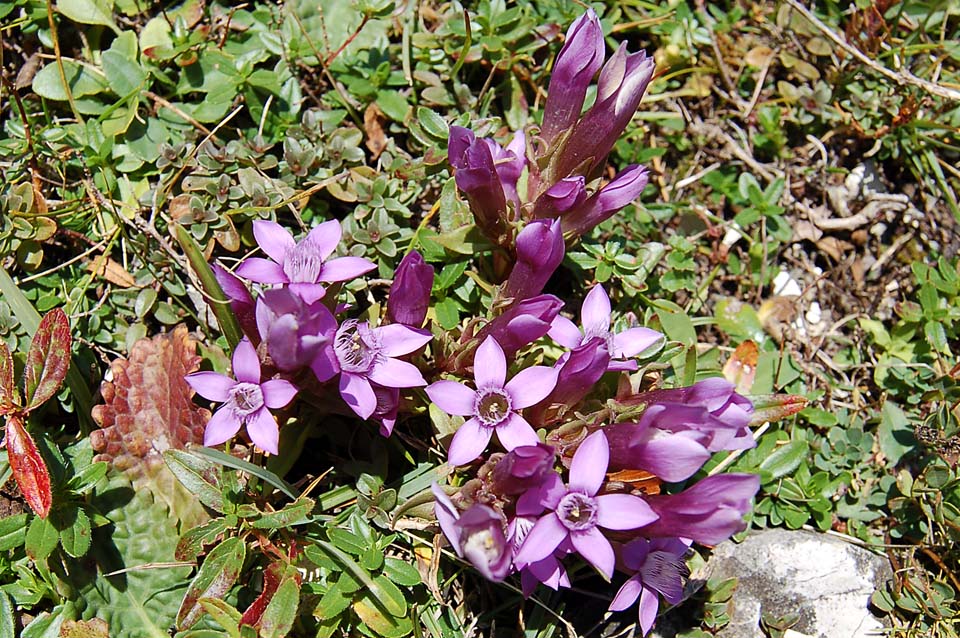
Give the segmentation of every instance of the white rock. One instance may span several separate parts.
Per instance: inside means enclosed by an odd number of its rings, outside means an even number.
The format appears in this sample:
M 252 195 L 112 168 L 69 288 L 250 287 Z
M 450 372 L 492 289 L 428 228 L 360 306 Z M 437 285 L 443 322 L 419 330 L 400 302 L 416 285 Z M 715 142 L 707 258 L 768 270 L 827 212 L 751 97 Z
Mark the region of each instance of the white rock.
M 799 283 L 786 270 L 781 270 L 774 278 L 773 282 L 774 294 L 782 296 L 798 296 L 802 294 L 802 289 Z

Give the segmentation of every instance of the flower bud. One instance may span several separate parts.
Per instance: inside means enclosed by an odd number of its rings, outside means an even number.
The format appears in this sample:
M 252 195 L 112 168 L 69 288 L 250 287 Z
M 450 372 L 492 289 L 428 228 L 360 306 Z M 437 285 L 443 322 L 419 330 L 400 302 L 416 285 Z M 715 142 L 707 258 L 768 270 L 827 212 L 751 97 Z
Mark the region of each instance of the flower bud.
M 544 444 L 538 444 L 534 446 L 523 446 L 517 447 L 500 458 L 489 477 L 490 491 L 500 495 L 517 495 L 539 485 L 553 466 L 555 458 L 555 453 L 552 447 Z
M 511 357 L 524 346 L 544 336 L 550 329 L 552 321 L 559 313 L 563 305 L 563 301 L 552 295 L 539 295 L 513 305 L 489 323 L 476 335 L 481 343 L 487 336 L 493 336 L 507 357 Z
M 256 322 L 261 339 L 267 345 L 267 351 L 276 367 L 284 371 L 294 371 L 307 366 L 313 361 L 324 344 L 328 343 L 336 329 L 336 321 L 328 309 L 320 302 L 309 304 L 286 287 L 262 291 L 256 305 Z
M 540 294 L 547 282 L 563 259 L 565 251 L 564 242 L 559 221 L 537 220 L 526 225 L 516 238 L 516 246 L 517 260 L 504 286 L 504 296 L 513 298 L 516 303 Z
M 386 316 L 391 323 L 401 323 L 416 328 L 421 327 L 426 316 L 434 278 L 434 267 L 426 264 L 420 253 L 414 250 L 404 256 L 396 270 L 386 305 Z

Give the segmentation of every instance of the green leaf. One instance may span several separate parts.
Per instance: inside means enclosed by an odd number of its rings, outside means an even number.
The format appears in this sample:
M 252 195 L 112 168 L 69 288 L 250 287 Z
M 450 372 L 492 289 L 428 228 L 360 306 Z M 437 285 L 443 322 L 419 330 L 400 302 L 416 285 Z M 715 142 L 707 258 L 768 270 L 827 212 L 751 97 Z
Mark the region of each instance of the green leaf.
M 240 634 L 239 626 L 242 616 L 240 612 L 228 603 L 222 600 L 214 598 L 201 598 L 198 602 L 209 615 L 233 638 L 239 638 Z
M 36 562 L 42 561 L 50 555 L 56 547 L 59 540 L 59 533 L 49 518 L 34 517 L 26 533 L 25 542 L 25 548 L 28 556 Z
M 314 500 L 306 497 L 301 497 L 293 502 L 288 504 L 279 511 L 264 513 L 258 518 L 252 521 L 251 526 L 258 529 L 270 529 L 287 528 L 297 524 L 302 524 L 309 521 L 309 517 L 315 506 Z
M 108 88 L 106 79 L 85 65 L 68 59 L 62 59 L 65 77 L 71 93 L 75 98 L 100 93 Z M 64 88 L 59 68 L 56 62 L 50 61 L 34 77 L 32 84 L 33 91 L 44 98 L 56 101 L 65 101 L 69 98 Z
M 385 638 L 401 638 L 411 633 L 413 628 L 410 618 L 393 616 L 383 614 L 375 598 L 371 600 L 371 595 L 368 594 L 353 603 L 353 609 L 364 623 L 375 632 Z
M 423 107 L 418 107 L 417 112 L 417 118 L 423 129 L 427 133 L 438 140 L 446 141 L 449 136 L 449 127 L 445 120 L 433 110 Z
M 419 571 L 412 565 L 405 561 L 392 557 L 387 557 L 384 563 L 383 574 L 396 584 L 407 587 L 412 587 L 421 583 L 421 577 Z
M 102 53 L 102 65 L 108 84 L 113 92 L 122 98 L 127 96 L 141 89 L 147 77 L 147 73 L 139 63 L 136 56 L 136 38 L 133 32 L 128 31 L 121 34 L 112 44 L 110 48 Z M 125 48 L 129 49 L 129 43 L 132 43 L 133 53 L 120 50 Z M 121 40 L 128 40 L 128 42 L 121 42 Z
M 112 17 L 113 5 L 113 0 L 58 0 L 57 5 L 58 11 L 75 22 L 84 24 L 99 25 L 110 27 L 113 31 L 119 34 L 120 32 Z
M 365 570 L 353 560 L 351 556 L 330 543 L 318 539 L 315 544 L 306 548 L 305 552 L 310 559 L 311 551 L 324 554 L 340 566 L 349 575 L 365 587 L 374 604 L 389 615 L 396 616 L 403 616 L 406 612 L 406 602 L 402 595 L 396 596 L 399 591 L 394 585 L 382 577 L 375 579 Z
M 24 544 L 27 529 L 26 524 L 29 515 L 25 513 L 15 515 L 6 517 L 0 520 L 0 552 L 4 552 Z
M 198 456 L 204 457 L 224 466 L 244 471 L 265 481 L 293 499 L 297 499 L 299 496 L 292 486 L 272 472 L 258 466 L 215 449 L 204 447 L 190 447 L 189 451 Z
M 0 591 L 0 638 L 15 638 L 15 611 L 12 603 L 9 598 L 4 592 Z
M 201 598 L 221 598 L 232 588 L 240 574 L 246 554 L 246 547 L 243 540 L 233 537 L 223 541 L 206 557 L 198 572 L 190 584 L 177 615 L 177 627 L 182 630 L 189 629 L 200 619 L 204 608 L 199 602 Z
M 85 555 L 89 549 L 91 544 L 92 532 L 90 519 L 81 508 L 75 508 L 75 518 L 70 525 L 60 530 L 60 541 L 63 548 L 66 553 L 75 558 L 79 558 Z
M 339 578 L 327 591 L 321 598 L 314 609 L 313 614 L 322 620 L 333 619 L 349 607 L 353 599 L 352 595 L 353 591 L 345 591 Z
M 217 481 L 219 473 L 215 464 L 210 460 L 190 451 L 178 449 L 168 449 L 163 454 L 163 458 L 167 466 L 187 490 L 193 494 L 206 506 L 220 513 L 224 513 L 224 507 L 222 493 Z
M 175 553 L 175 559 L 184 561 L 193 560 L 202 552 L 204 545 L 213 543 L 220 535 L 225 533 L 229 527 L 225 518 L 216 518 L 204 524 L 196 526 L 184 532 L 179 541 Z
M 261 638 L 282 638 L 289 633 L 297 616 L 300 597 L 300 585 L 294 577 L 288 575 L 282 582 L 265 609 L 259 623 L 259 634 Z
M 762 472 L 768 473 L 771 479 L 779 478 L 788 474 L 794 471 L 806 457 L 808 449 L 808 445 L 806 441 L 798 440 L 789 443 L 777 449 L 762 461 L 759 468 Z
M 460 304 L 451 298 L 446 298 L 434 305 L 434 311 L 438 322 L 443 330 L 451 330 L 460 324 Z
M 696 342 L 696 332 L 692 322 L 687 314 L 681 307 L 674 303 L 666 300 L 654 300 L 653 305 L 657 308 L 656 312 L 665 333 L 669 339 L 678 341 L 687 346 L 694 346 Z
M 917 444 L 910 421 L 901 409 L 892 401 L 888 399 L 884 403 L 881 414 L 881 418 L 877 433 L 881 450 L 886 457 L 890 467 L 896 465 L 905 454 L 914 449 Z

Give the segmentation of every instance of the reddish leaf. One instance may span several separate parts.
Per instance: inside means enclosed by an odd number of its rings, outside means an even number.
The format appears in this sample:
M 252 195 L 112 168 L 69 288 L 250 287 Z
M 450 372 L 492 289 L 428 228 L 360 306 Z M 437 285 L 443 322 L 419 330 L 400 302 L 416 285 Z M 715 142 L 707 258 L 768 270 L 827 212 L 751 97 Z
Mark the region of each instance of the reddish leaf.
M 748 397 L 754 405 L 754 411 L 751 417 L 750 425 L 754 426 L 783 419 L 799 412 L 808 405 L 808 399 L 798 395 L 788 395 L 773 394 L 769 395 L 756 395 Z
M 222 599 L 233 586 L 240 574 L 246 555 L 246 547 L 243 540 L 233 537 L 225 540 L 212 550 L 204 561 L 190 585 L 184 597 L 177 615 L 177 628 L 183 630 L 189 629 L 203 616 L 203 608 L 199 601 L 203 598 Z
M 243 614 L 240 621 L 240 625 L 258 626 L 262 616 L 272 598 L 280 585 L 282 572 L 284 571 L 284 565 L 279 562 L 273 562 L 263 571 L 263 588 L 261 593 L 258 597 Z
M 737 393 L 748 394 L 754 383 L 759 359 L 759 350 L 757 344 L 750 339 L 737 346 L 733 354 L 724 366 L 723 375 L 728 381 L 735 384 Z
M 14 381 L 14 365 L 11 353 L 4 342 L 0 340 L 0 415 L 7 414 L 17 403 L 16 389 Z
M 33 338 L 27 357 L 24 373 L 24 400 L 27 411 L 34 409 L 48 400 L 56 393 L 66 376 L 70 366 L 71 337 L 68 319 L 62 309 L 57 308 L 49 312 L 43 317 Z
M 8 416 L 6 423 L 6 442 L 9 464 L 24 498 L 37 515 L 43 518 L 47 518 L 52 502 L 51 485 L 48 470 L 33 440 L 24 427 L 23 423 L 18 416 Z

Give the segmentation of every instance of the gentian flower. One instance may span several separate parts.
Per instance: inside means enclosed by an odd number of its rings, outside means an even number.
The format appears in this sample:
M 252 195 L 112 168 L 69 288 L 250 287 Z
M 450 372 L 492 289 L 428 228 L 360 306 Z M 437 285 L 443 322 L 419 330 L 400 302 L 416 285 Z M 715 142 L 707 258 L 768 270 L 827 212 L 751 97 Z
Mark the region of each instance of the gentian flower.
M 308 304 L 287 288 L 264 290 L 258 298 L 256 306 L 256 322 L 260 336 L 274 365 L 282 371 L 290 372 L 309 366 L 323 345 L 329 341 L 337 327 L 336 320 L 328 309 L 320 303 Z
M 264 220 L 258 220 L 253 223 L 253 232 L 259 246 L 270 259 L 248 258 L 237 269 L 237 274 L 254 282 L 265 284 L 286 284 L 308 303 L 313 303 L 323 296 L 325 289 L 321 282 L 328 283 L 347 281 L 373 270 L 377 266 L 368 260 L 350 256 L 327 260 L 340 242 L 342 230 L 338 221 L 333 220 L 322 223 L 313 229 L 300 242 L 295 242 L 291 234 L 276 222 Z
M 427 313 L 434 277 L 434 268 L 426 263 L 419 252 L 413 250 L 405 255 L 396 269 L 386 305 L 386 315 L 390 323 L 399 323 L 418 328 L 422 326 Z
M 654 61 L 643 52 L 627 54 L 625 42 L 618 49 L 603 66 L 599 77 L 595 102 L 573 127 L 570 134 L 557 154 L 556 161 L 548 170 L 553 179 L 551 183 L 574 174 L 589 176 L 606 163 L 607 156 L 635 113 L 654 72 Z M 585 169 L 579 167 L 585 164 Z
M 506 195 L 490 146 L 482 140 L 477 140 L 473 132 L 463 127 L 452 126 L 449 133 L 448 150 L 448 161 L 456 169 L 455 180 L 458 187 L 466 195 L 478 229 L 495 244 L 505 247 L 511 244 Z
M 526 492 L 517 503 L 517 515 L 530 515 L 545 507 L 551 511 L 540 518 L 529 532 L 514 560 L 519 564 L 534 563 L 547 557 L 562 543 L 568 540 L 580 555 L 609 580 L 613 573 L 615 562 L 614 550 L 600 529 L 629 530 L 648 525 L 657 519 L 657 515 L 644 499 L 630 494 L 611 494 L 597 495 L 605 478 L 609 455 L 608 444 L 602 430 L 593 433 L 582 442 L 573 457 L 570 468 L 568 485 L 564 486 L 559 476 L 554 473 L 538 490 Z
M 492 508 L 479 504 L 474 504 L 461 514 L 446 494 L 435 482 L 431 487 L 435 498 L 435 512 L 442 531 L 459 557 L 467 559 L 486 579 L 496 582 L 502 581 L 510 571 L 512 566 L 512 548 L 505 537 L 503 519 Z
M 534 445 L 517 447 L 501 457 L 494 467 L 489 476 L 490 491 L 499 495 L 517 495 L 539 486 L 552 470 L 556 458 L 554 449 L 550 446 L 540 443 Z
M 279 409 L 290 403 L 298 389 L 285 379 L 274 379 L 261 382 L 261 366 L 255 350 L 249 340 L 245 338 L 237 345 L 232 358 L 233 373 L 236 379 L 214 372 L 198 372 L 187 375 L 185 379 L 196 392 L 210 400 L 223 403 L 207 424 L 204 437 L 204 445 L 211 446 L 225 442 L 237 434 L 244 425 L 250 438 L 260 449 L 278 455 L 279 425 L 268 409 Z
M 370 418 L 380 423 L 380 434 L 385 437 L 390 437 L 395 426 L 399 409 L 399 389 L 381 386 L 375 383 L 371 383 L 376 399 L 376 407 Z
M 631 328 L 619 333 L 610 332 L 611 318 L 611 307 L 609 298 L 602 285 L 596 285 L 586 296 L 581 308 L 581 317 L 583 332 L 571 321 L 559 315 L 555 318 L 548 333 L 550 337 L 562 345 L 572 349 L 584 344 L 594 337 L 599 337 L 605 341 L 611 360 L 607 370 L 637 370 L 636 361 L 623 361 L 628 357 L 633 357 L 663 339 L 663 334 L 648 328 L 642 327 Z
M 526 149 L 525 135 L 522 131 L 518 131 L 507 147 L 502 147 L 495 141 L 489 138 L 483 138 L 482 140 L 490 150 L 505 197 L 519 207 L 519 198 L 517 190 L 517 185 L 522 172 L 526 165 L 525 153 Z
M 621 611 L 630 607 L 639 597 L 639 622 L 644 635 L 648 633 L 653 626 L 659 607 L 659 592 L 670 605 L 679 604 L 682 599 L 684 579 L 689 573 L 684 560 L 685 555 L 689 549 L 689 542 L 676 538 L 648 539 L 638 538 L 624 545 L 620 554 L 624 566 L 635 573 L 620 588 L 609 607 L 609 611 Z
M 532 366 L 520 371 L 506 383 L 507 366 L 504 351 L 493 337 L 487 337 L 477 349 L 474 360 L 475 390 L 455 381 L 443 380 L 427 386 L 426 392 L 433 403 L 449 414 L 471 417 L 457 429 L 448 449 L 448 462 L 453 466 L 466 464 L 480 456 L 495 431 L 502 446 L 509 451 L 521 446 L 534 446 L 541 442 L 532 427 L 517 411 L 540 401 L 551 392 L 556 382 L 557 374 L 554 369 L 544 366 Z
M 560 299 L 552 295 L 539 295 L 514 304 L 492 320 L 477 333 L 477 338 L 481 340 L 493 336 L 506 355 L 511 357 L 523 347 L 547 334 L 564 304 Z
M 707 545 L 715 545 L 747 527 L 742 518 L 751 510 L 751 502 L 759 488 L 760 480 L 758 476 L 746 474 L 721 474 L 704 478 L 693 486 L 677 494 L 649 496 L 646 500 L 659 518 L 641 530 L 641 534 L 648 537 L 683 537 Z
M 514 568 L 520 572 L 523 597 L 529 597 L 533 592 L 538 584 L 543 584 L 555 591 L 562 587 L 568 588 L 572 585 L 561 561 L 564 556 L 575 551 L 570 543 L 566 541 L 560 544 L 550 555 L 536 562 L 527 564 L 516 562 L 516 556 L 519 552 L 527 535 L 536 523 L 536 517 L 516 516 L 510 522 L 507 535 L 513 547 L 514 563 Z
M 647 169 L 637 165 L 631 165 L 617 174 L 612 180 L 583 202 L 571 207 L 560 216 L 563 232 L 582 236 L 636 199 L 647 185 L 649 176 Z
M 568 130 L 579 119 L 587 90 L 594 76 L 603 64 L 605 49 L 603 34 L 599 19 L 593 9 L 589 9 L 572 23 L 567 32 L 564 43 L 552 70 L 541 130 L 541 138 L 549 145 L 562 131 Z
M 541 293 L 545 285 L 562 261 L 565 251 L 563 236 L 559 221 L 537 220 L 527 224 L 516 238 L 516 249 L 517 259 L 504 286 L 503 296 L 512 298 L 517 303 Z
M 558 371 L 558 380 L 554 391 L 543 401 L 532 408 L 529 416 L 534 423 L 542 423 L 547 410 L 552 406 L 563 406 L 571 408 L 581 401 L 593 388 L 607 370 L 610 360 L 606 341 L 599 337 L 594 337 L 562 356 L 554 366 Z
M 571 210 L 578 208 L 584 201 L 587 196 L 584 176 L 576 175 L 559 180 L 538 197 L 534 205 L 533 214 L 534 218 L 556 218 Z
M 711 456 L 702 437 L 695 431 L 675 433 L 652 427 L 651 422 L 647 417 L 661 412 L 666 407 L 658 404 L 649 406 L 638 423 L 619 423 L 604 427 L 611 448 L 610 469 L 643 469 L 669 482 L 683 481 L 696 473 Z
M 371 382 L 387 388 L 406 388 L 427 385 L 418 368 L 411 363 L 395 358 L 416 351 L 432 339 L 431 333 L 401 324 L 392 324 L 371 329 L 368 323 L 351 319 L 343 322 L 334 336 L 332 347 L 324 348 L 312 363 L 311 368 L 319 381 L 324 382 L 339 373 L 339 389 L 341 396 L 350 408 L 363 419 L 369 418 L 377 408 L 378 401 Z

